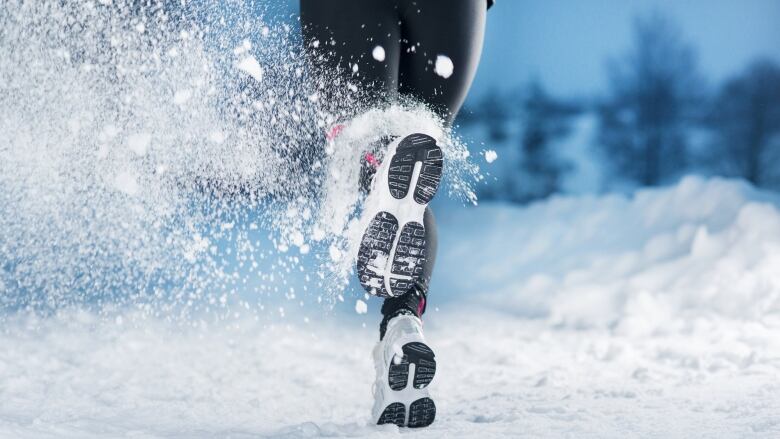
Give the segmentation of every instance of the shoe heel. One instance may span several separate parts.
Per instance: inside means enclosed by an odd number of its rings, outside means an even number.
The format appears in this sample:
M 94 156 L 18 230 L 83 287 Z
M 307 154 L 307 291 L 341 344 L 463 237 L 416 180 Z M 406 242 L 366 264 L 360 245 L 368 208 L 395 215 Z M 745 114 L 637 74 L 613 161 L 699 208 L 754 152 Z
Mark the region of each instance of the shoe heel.
M 423 205 L 428 204 L 436 193 L 440 184 L 443 171 L 443 153 L 441 149 L 436 143 L 435 139 L 427 135 L 418 133 L 407 136 L 399 144 L 390 164 L 388 176 L 388 184 L 390 192 L 395 199 L 402 199 L 406 197 L 411 186 L 416 162 L 422 162 L 420 172 L 415 185 L 413 198 L 416 203 Z
M 415 389 L 422 389 L 428 386 L 433 379 L 436 371 L 436 365 L 435 356 L 432 350 L 426 344 L 419 342 L 411 342 L 404 345 L 402 349 L 403 355 L 399 361 L 395 356 L 389 367 L 388 378 L 388 384 L 391 389 L 395 391 L 400 391 L 406 388 L 409 382 L 410 363 L 414 365 L 414 376 L 412 379 L 412 387 Z

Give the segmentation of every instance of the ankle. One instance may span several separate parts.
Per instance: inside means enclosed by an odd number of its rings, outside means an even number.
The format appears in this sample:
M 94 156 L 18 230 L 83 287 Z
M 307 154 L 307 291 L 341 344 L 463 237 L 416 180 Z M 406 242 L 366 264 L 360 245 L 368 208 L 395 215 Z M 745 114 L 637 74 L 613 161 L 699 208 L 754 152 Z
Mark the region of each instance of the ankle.
M 420 318 L 425 311 L 426 303 L 427 290 L 423 284 L 417 283 L 408 292 L 400 296 L 385 299 L 381 310 L 383 315 L 382 321 L 380 324 L 380 340 L 383 339 L 387 329 L 388 323 L 394 318 L 401 315 L 408 315 Z

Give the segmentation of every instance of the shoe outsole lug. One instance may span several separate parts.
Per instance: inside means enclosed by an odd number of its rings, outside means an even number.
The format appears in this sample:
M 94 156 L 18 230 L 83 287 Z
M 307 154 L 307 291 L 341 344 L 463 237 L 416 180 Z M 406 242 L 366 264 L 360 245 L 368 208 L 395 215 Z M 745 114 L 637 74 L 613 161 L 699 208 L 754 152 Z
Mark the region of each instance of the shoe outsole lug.
M 406 406 L 401 403 L 393 403 L 387 406 L 377 421 L 377 425 L 393 424 L 399 427 L 420 428 L 429 426 L 434 422 L 436 414 L 436 407 L 434 402 L 431 398 L 425 397 L 414 401 L 410 404 L 408 418 L 406 415 Z
M 434 378 L 436 367 L 435 355 L 428 345 L 421 342 L 409 342 L 402 347 L 403 355 L 399 362 L 396 358 L 390 359 L 391 363 L 388 368 L 388 384 L 391 390 L 400 392 L 407 388 L 411 379 L 413 388 L 422 390 L 427 387 Z M 409 407 L 409 413 L 406 417 L 406 406 L 399 402 L 393 402 L 385 408 L 377 423 L 382 424 L 392 423 L 400 427 L 418 428 L 428 426 L 434 421 L 436 410 L 434 402 L 429 396 L 415 400 Z M 410 377 L 410 370 L 414 370 L 414 376 Z M 414 364 L 414 368 L 409 367 Z
M 395 391 L 403 390 L 408 385 L 409 365 L 408 357 L 404 355 L 401 360 L 396 363 L 396 359 L 391 360 L 391 364 L 388 371 L 388 384 L 391 389 Z
M 410 406 L 407 424 L 408 428 L 417 428 L 426 427 L 432 424 L 435 418 L 436 412 L 436 407 L 434 401 L 430 398 L 426 397 L 414 401 Z
M 404 294 L 417 282 L 421 279 L 428 256 L 425 249 L 427 234 L 421 219 L 400 224 L 392 212 L 380 211 L 370 222 L 363 236 L 358 254 L 357 267 L 358 278 L 365 290 L 371 294 L 383 297 L 392 297 Z M 389 165 L 386 184 L 392 197 L 398 200 L 406 199 L 414 183 L 413 194 L 408 201 L 421 205 L 427 205 L 433 198 L 441 182 L 443 166 L 443 153 L 433 137 L 423 134 L 411 134 L 400 141 Z M 417 162 L 421 163 L 420 171 L 416 182 L 411 182 Z M 383 228 L 389 222 L 393 224 L 391 233 L 382 234 Z M 371 264 L 378 261 L 387 263 L 385 267 L 375 267 Z
M 402 348 L 403 356 L 400 360 L 392 359 L 388 369 L 388 384 L 391 389 L 395 391 L 400 391 L 407 387 L 409 380 L 409 376 L 410 364 L 414 364 L 414 376 L 412 379 L 412 384 L 415 389 L 421 389 L 428 386 L 433 379 L 436 371 L 436 366 L 435 355 L 431 349 L 423 343 L 419 342 L 406 343 Z
M 376 214 L 370 223 L 362 238 L 357 261 L 357 275 L 362 286 L 370 293 L 382 297 L 386 297 L 390 295 L 385 287 L 384 276 L 385 267 L 398 231 L 398 221 L 392 214 L 383 211 Z M 376 267 L 377 263 L 383 266 Z
M 404 404 L 400 403 L 392 403 L 386 407 L 377 422 L 378 425 L 389 424 L 394 424 L 400 427 L 404 426 L 406 414 L 406 408 Z
M 436 143 L 435 139 L 425 134 L 413 134 L 404 138 L 399 144 L 389 168 L 388 184 L 391 194 L 397 199 L 402 199 L 406 197 L 410 188 L 411 182 L 416 162 L 421 162 L 421 170 L 415 186 L 413 200 L 419 204 L 428 204 L 435 194 L 440 184 L 443 170 L 443 153 L 441 149 Z
M 393 258 L 391 269 L 391 280 L 390 284 L 393 295 L 397 296 L 406 293 L 412 287 L 414 279 L 420 279 L 423 274 L 423 270 L 427 257 L 425 246 L 426 244 L 426 233 L 423 225 L 416 222 L 408 222 L 403 228 L 400 233 Z M 404 276 L 399 278 L 393 276 Z

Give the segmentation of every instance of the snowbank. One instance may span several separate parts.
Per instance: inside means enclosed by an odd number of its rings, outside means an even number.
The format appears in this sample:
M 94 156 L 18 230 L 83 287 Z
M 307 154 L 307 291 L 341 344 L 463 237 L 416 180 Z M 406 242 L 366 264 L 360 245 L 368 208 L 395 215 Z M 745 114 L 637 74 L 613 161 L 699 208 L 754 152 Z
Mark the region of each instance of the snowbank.
M 432 388 L 438 406 L 437 421 L 414 437 L 661 437 L 780 437 L 780 360 L 779 270 L 780 218 L 776 199 L 738 182 L 688 178 L 675 187 L 642 191 L 631 197 L 618 196 L 558 198 L 525 208 L 496 205 L 455 212 L 440 208 L 441 254 L 426 321 L 426 336 L 436 351 L 439 367 Z M 369 355 L 377 336 L 377 313 L 356 314 L 353 300 L 345 301 L 349 314 L 324 315 L 312 307 L 264 321 L 264 315 L 237 308 L 223 319 L 193 317 L 177 322 L 121 311 L 107 319 L 87 312 L 65 311 L 50 317 L 7 315 L 0 332 L 0 437 L 40 438 L 45 437 L 398 437 L 397 427 L 370 425 L 372 366 Z
M 672 188 L 642 190 L 632 196 L 612 195 L 555 198 L 523 209 L 502 205 L 483 205 L 464 214 L 442 216 L 440 270 L 448 274 L 436 280 L 432 287 L 447 300 L 452 294 L 485 301 L 500 309 L 510 310 L 518 315 L 549 318 L 553 323 L 576 327 L 618 327 L 622 330 L 644 332 L 662 329 L 672 323 L 671 319 L 716 314 L 737 319 L 752 320 L 779 313 L 780 302 L 780 214 L 776 198 L 735 181 L 688 177 Z

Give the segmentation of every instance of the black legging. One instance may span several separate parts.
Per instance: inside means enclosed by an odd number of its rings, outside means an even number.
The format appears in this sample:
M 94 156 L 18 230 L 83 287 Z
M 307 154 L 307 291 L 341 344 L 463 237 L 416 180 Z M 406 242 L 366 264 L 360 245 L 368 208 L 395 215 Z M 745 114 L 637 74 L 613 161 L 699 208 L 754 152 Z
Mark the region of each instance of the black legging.
M 339 68 L 354 82 L 359 82 L 364 89 L 375 93 L 378 98 L 392 100 L 399 94 L 411 96 L 429 105 L 449 123 L 453 121 L 465 98 L 474 77 L 482 50 L 486 12 L 485 0 L 301 0 L 301 20 L 305 46 L 319 55 L 324 54 L 328 67 Z M 444 78 L 433 71 L 438 54 L 447 56 L 455 66 L 450 77 Z M 384 62 L 377 61 L 372 54 L 376 45 L 384 49 Z M 352 67 L 357 62 L 358 72 L 353 74 Z
M 399 95 L 409 96 L 427 104 L 450 125 L 465 99 L 475 74 L 483 44 L 486 10 L 485 0 L 301 0 L 301 21 L 304 43 L 316 62 L 325 64 L 320 67 L 340 71 L 376 99 L 393 102 Z M 432 212 L 428 207 L 424 217 L 427 259 L 423 274 L 426 290 L 431 277 L 437 251 L 437 233 Z M 447 56 L 453 63 L 452 75 L 446 78 L 433 71 L 438 55 Z M 379 61 L 372 55 L 377 46 L 381 46 L 384 53 L 384 61 Z M 357 63 L 357 72 L 352 71 Z

